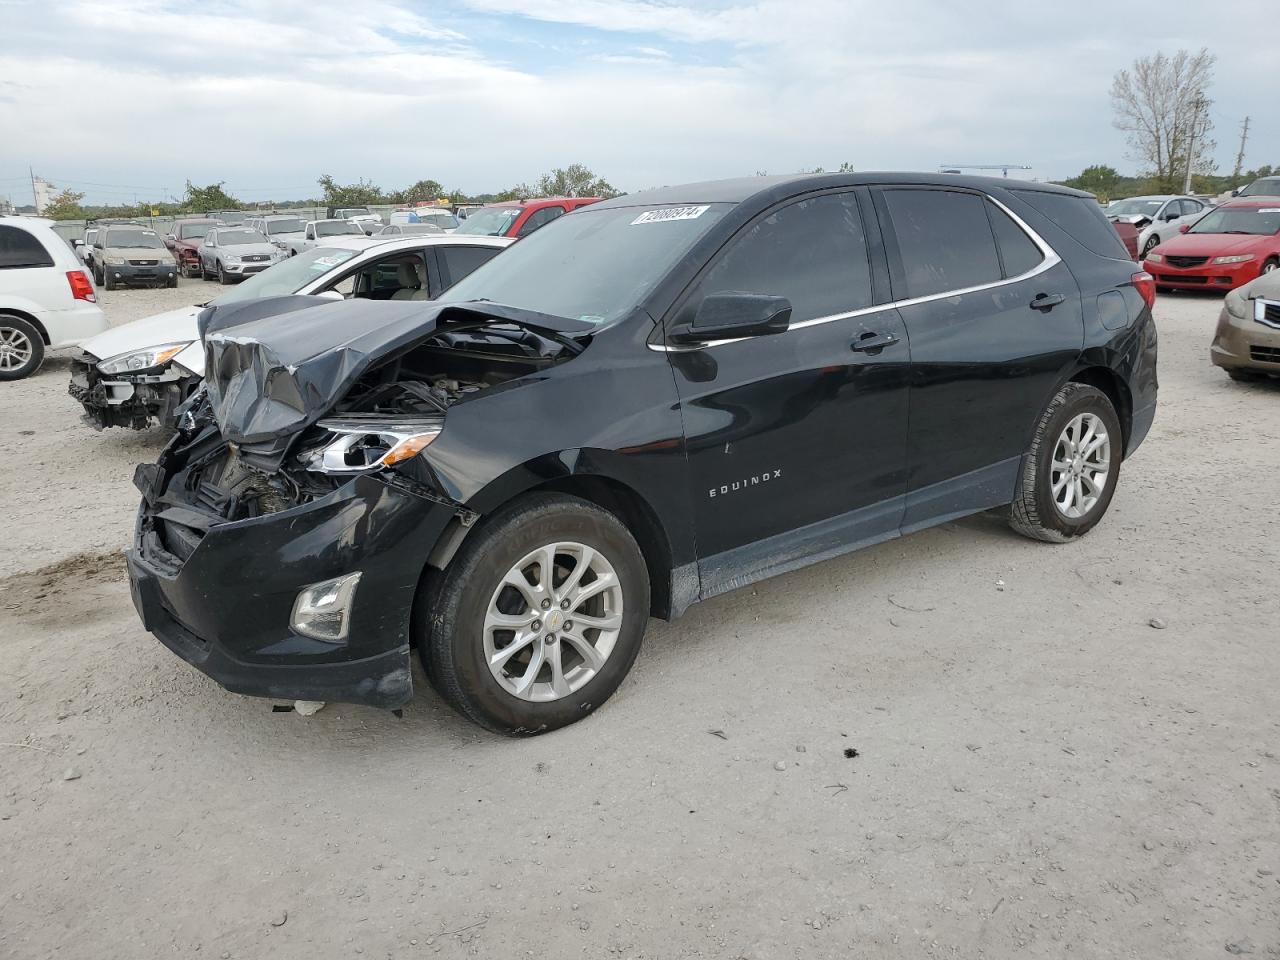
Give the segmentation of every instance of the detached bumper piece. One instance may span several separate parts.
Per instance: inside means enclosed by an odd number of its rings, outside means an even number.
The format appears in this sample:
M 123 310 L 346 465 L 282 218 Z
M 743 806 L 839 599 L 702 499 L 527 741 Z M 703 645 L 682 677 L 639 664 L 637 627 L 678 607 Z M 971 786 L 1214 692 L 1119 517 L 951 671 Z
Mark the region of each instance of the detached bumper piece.
M 71 378 L 67 392 L 84 407 L 84 420 L 97 430 L 113 427 L 143 430 L 155 422 L 170 428 L 174 425 L 177 408 L 188 398 L 200 381 L 194 376 L 182 377 L 172 372 L 121 375 L 111 378 L 104 377 L 92 360 L 77 358 L 71 361 Z
M 254 472 L 219 442 L 174 454 L 178 437 L 156 465 L 139 466 L 134 481 L 143 494 L 134 546 L 127 555 L 132 597 L 143 623 L 167 648 L 230 691 L 258 697 L 346 702 L 392 709 L 404 705 L 412 696 L 409 643 L 412 606 L 429 552 L 455 513 L 455 506 L 364 474 L 315 499 L 291 496 L 281 476 Z M 294 629 L 295 622 L 316 624 L 316 617 L 299 622 L 300 598 L 324 610 L 327 581 L 352 582 L 359 584 L 333 602 L 341 604 L 341 630 Z

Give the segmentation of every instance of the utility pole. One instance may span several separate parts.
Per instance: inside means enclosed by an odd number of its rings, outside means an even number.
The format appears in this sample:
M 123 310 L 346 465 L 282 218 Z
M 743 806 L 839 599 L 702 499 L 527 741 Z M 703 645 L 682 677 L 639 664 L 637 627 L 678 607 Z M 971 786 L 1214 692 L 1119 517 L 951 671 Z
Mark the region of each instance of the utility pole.
M 35 207 L 35 214 L 38 218 L 41 214 L 39 196 L 36 188 L 33 168 L 29 166 L 29 173 L 33 195 L 33 204 Z
M 1183 190 L 1183 194 L 1190 194 L 1192 171 L 1195 158 L 1195 151 L 1194 146 L 1198 128 L 1201 124 L 1203 114 L 1206 112 L 1207 103 L 1203 95 L 1197 95 L 1193 107 L 1187 151 L 1186 169 Z
M 1251 118 L 1247 116 L 1243 120 L 1239 152 L 1238 152 L 1232 177 L 1232 186 L 1236 185 L 1242 173 L 1244 156 Z

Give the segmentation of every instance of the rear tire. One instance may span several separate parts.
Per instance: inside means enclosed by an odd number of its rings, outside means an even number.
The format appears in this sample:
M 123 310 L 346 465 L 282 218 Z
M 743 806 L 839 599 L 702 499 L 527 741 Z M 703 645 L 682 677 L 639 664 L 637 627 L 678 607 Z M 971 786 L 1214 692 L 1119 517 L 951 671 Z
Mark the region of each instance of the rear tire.
M 1010 524 L 1016 531 L 1031 538 L 1060 544 L 1084 535 L 1104 517 L 1117 485 L 1124 444 L 1119 419 L 1110 400 L 1102 391 L 1085 384 L 1071 382 L 1064 385 L 1046 407 L 1038 421 L 1011 507 Z
M 427 580 L 414 608 L 414 632 L 428 678 L 443 698 L 463 716 L 492 731 L 512 736 L 534 735 L 563 727 L 587 716 L 611 696 L 628 673 L 638 653 L 649 616 L 649 581 L 644 559 L 633 537 L 616 516 L 585 500 L 570 496 L 535 494 L 507 506 L 469 536 L 444 574 Z M 544 567 L 535 557 L 543 548 L 552 548 L 555 558 Z M 494 626 L 505 617 L 519 627 Z M 524 577 L 524 587 L 511 586 L 516 576 Z M 492 666 L 503 651 L 516 650 Z
M 38 329 L 27 320 L 12 314 L 0 313 L 0 381 L 12 381 L 22 379 L 36 372 L 42 364 L 44 357 L 44 343 Z

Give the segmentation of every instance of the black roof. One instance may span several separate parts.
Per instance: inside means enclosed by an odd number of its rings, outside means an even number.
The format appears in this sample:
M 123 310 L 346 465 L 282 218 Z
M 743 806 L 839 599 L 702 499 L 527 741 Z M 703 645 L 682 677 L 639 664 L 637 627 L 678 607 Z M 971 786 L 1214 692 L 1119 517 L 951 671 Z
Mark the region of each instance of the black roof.
M 622 196 L 593 205 L 599 207 L 622 207 L 653 204 L 740 203 L 758 195 L 768 194 L 772 198 L 808 191 L 847 186 L 886 184 L 907 184 L 941 186 L 961 186 L 983 190 L 1019 188 L 1087 197 L 1087 193 L 1047 183 L 1033 183 L 1014 179 L 951 174 L 908 172 L 856 172 L 850 173 L 776 175 L 734 178 L 663 187 Z

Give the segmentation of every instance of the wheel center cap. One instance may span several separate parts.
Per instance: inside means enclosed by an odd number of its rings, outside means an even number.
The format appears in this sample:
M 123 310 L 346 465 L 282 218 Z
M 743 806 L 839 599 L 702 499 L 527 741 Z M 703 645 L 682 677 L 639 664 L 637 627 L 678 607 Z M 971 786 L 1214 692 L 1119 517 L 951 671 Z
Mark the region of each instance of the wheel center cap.
M 561 611 L 557 610 L 552 610 L 546 614 L 544 621 L 546 632 L 557 632 L 562 628 L 564 617 Z

